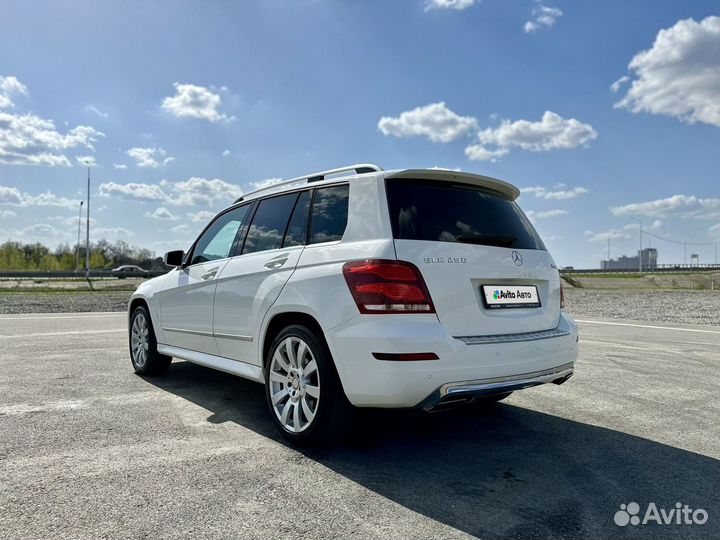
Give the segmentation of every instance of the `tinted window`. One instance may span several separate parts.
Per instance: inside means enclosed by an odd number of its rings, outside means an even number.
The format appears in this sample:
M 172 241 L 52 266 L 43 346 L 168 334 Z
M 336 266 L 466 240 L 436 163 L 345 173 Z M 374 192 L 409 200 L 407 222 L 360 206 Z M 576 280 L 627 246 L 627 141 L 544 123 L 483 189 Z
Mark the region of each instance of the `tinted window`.
M 298 197 L 297 192 L 286 195 L 274 197 L 260 201 L 258 208 L 252 220 L 243 250 L 243 254 L 280 248 L 291 213 Z
M 290 246 L 303 245 L 306 239 L 308 215 L 309 208 L 310 192 L 306 191 L 301 193 L 297 202 L 288 226 L 283 246 Z
M 400 239 L 458 242 L 525 249 L 545 249 L 544 245 L 527 218 L 516 204 L 492 193 L 464 184 L 452 184 L 444 182 L 401 180 L 387 180 L 387 190 L 390 214 L 394 237 Z
M 343 185 L 317 189 L 313 201 L 309 244 L 339 240 L 342 238 L 347 224 L 348 208 L 349 185 Z
M 201 236 L 196 243 L 190 264 L 194 264 L 228 257 L 233 251 L 235 241 L 238 232 L 244 223 L 248 216 L 250 205 L 244 205 L 244 206 L 228 211 L 217 218 L 207 229 Z

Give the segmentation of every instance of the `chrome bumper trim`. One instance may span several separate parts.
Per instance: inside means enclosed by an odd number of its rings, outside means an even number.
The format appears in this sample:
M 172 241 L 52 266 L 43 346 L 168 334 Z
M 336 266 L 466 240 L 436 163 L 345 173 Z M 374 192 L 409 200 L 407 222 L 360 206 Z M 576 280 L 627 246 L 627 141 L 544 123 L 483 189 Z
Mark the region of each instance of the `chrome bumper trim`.
M 562 337 L 570 335 L 570 331 L 558 328 L 549 330 L 525 333 L 482 336 L 455 336 L 455 339 L 461 340 L 468 345 L 506 343 L 532 341 Z
M 574 361 L 557 367 L 534 372 L 484 379 L 446 383 L 438 388 L 416 407 L 431 409 L 446 402 L 466 400 L 486 395 L 494 395 L 557 381 L 564 382 L 574 373 Z

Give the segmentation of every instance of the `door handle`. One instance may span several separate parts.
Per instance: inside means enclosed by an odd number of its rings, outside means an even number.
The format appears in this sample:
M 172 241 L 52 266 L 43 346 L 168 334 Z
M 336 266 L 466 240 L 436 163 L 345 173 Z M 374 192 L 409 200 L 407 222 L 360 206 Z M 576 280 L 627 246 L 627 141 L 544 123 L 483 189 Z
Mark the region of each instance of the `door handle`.
M 264 266 L 267 268 L 273 269 L 282 267 L 287 261 L 289 257 L 289 254 L 281 254 L 267 261 Z
M 214 277 L 217 273 L 218 269 L 218 267 L 216 267 L 203 274 L 201 277 L 202 280 L 208 280 L 214 278 Z

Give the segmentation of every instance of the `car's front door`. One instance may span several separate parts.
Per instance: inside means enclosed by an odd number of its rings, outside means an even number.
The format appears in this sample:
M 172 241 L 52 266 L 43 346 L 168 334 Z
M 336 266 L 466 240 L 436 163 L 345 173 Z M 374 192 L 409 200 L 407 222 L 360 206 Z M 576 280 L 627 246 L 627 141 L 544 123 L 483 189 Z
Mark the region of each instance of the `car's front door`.
M 167 277 L 161 296 L 161 322 L 166 344 L 205 353 L 217 355 L 218 351 L 212 330 L 214 296 L 218 277 L 228 262 L 230 256 L 234 251 L 241 236 L 251 205 L 247 204 L 230 210 L 220 215 L 205 229 L 196 242 L 184 265 L 171 272 Z

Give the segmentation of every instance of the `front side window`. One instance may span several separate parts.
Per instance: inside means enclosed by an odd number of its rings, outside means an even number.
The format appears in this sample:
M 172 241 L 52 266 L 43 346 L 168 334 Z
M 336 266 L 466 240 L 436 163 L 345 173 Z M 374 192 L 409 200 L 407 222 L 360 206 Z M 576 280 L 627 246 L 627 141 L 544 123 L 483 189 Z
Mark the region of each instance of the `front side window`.
M 349 186 L 344 185 L 316 189 L 312 206 L 309 244 L 341 240 L 347 224 L 348 212 Z
M 214 222 L 209 226 L 201 236 L 196 243 L 190 263 L 191 265 L 209 261 L 221 259 L 229 257 L 233 250 L 237 235 L 248 216 L 251 205 L 245 205 L 229 211 L 216 218 Z
M 292 193 L 287 195 L 278 196 L 261 200 L 251 223 L 242 253 L 244 254 L 280 248 L 292 212 L 299 193 Z

